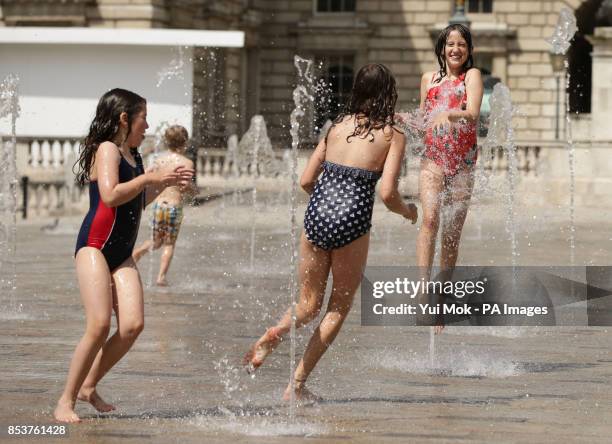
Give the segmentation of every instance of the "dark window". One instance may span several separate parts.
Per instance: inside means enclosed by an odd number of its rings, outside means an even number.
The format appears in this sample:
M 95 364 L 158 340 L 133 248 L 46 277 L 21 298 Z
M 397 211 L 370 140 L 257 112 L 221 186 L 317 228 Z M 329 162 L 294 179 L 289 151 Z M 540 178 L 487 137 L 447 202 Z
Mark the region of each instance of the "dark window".
M 344 106 L 350 94 L 352 86 L 354 74 L 353 66 L 354 62 L 354 55 L 329 55 L 318 57 L 320 69 L 320 79 L 319 83 L 326 86 L 320 89 L 316 102 L 316 109 L 315 124 L 318 130 L 325 124 L 326 120 L 333 120 L 340 112 Z
M 492 55 L 479 53 L 474 55 L 474 66 L 480 70 L 483 76 L 491 75 L 493 70 L 493 60 Z
M 468 5 L 468 13 L 492 13 L 493 9 L 493 0 L 469 0 Z
M 356 0 L 317 0 L 317 12 L 354 12 L 356 8 Z

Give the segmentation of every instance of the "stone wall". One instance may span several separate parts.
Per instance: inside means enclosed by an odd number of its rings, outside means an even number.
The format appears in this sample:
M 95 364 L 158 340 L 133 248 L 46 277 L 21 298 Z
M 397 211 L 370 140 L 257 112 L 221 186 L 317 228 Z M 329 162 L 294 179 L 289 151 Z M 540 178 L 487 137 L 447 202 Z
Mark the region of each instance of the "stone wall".
M 292 107 L 291 92 L 295 83 L 294 54 L 309 57 L 328 54 L 345 53 L 354 55 L 355 69 L 367 62 L 379 62 L 390 66 L 398 81 L 399 107 L 406 109 L 418 105 L 420 76 L 424 71 L 438 69 L 433 52 L 434 38 L 451 16 L 453 2 L 446 0 L 363 0 L 357 2 L 357 11 L 353 14 L 315 14 L 313 0 L 269 0 L 260 2 L 265 5 L 260 37 L 262 69 L 261 76 L 266 79 L 261 86 L 261 111 L 271 125 L 270 132 L 278 143 L 286 145 L 288 136 L 288 117 Z M 477 55 L 491 59 L 492 74 L 508 84 L 512 91 L 513 99 L 519 107 L 521 116 L 516 119 L 517 137 L 523 140 L 555 140 L 555 121 L 559 121 L 561 136 L 564 130 L 564 105 L 560 105 L 561 115 L 556 119 L 557 84 L 550 61 L 549 46 L 544 39 L 552 35 L 560 9 L 564 6 L 574 9 L 583 4 L 582 0 L 495 0 L 493 14 L 468 14 L 472 24 Z
M 217 50 L 223 57 L 223 65 L 216 70 L 222 74 L 222 86 L 211 88 L 205 61 L 196 58 L 194 65 L 194 135 L 203 143 L 204 128 L 215 128 L 219 143 L 230 134 L 244 132 L 253 113 L 262 113 L 265 117 L 276 147 L 287 147 L 289 142 L 288 119 L 293 106 L 291 93 L 296 81 L 293 54 L 318 58 L 340 54 L 353 56 L 355 69 L 367 62 L 379 62 L 390 66 L 398 81 L 399 108 L 407 109 L 418 105 L 421 72 L 438 68 L 432 51 L 434 38 L 451 16 L 454 1 L 448 0 L 358 0 L 356 13 L 315 13 L 315 0 L 172 0 L 2 0 L 0 14 L 1 25 L 41 25 L 215 29 L 242 29 L 247 33 L 246 48 L 241 50 Z M 527 140 L 554 140 L 557 121 L 561 136 L 564 130 L 564 106 L 558 107 L 562 111 L 556 119 L 558 98 L 562 103 L 563 95 L 557 96 L 557 84 L 550 61 L 549 46 L 544 39 L 552 34 L 560 8 L 566 6 L 576 10 L 587 0 L 495 0 L 492 14 L 469 14 L 475 39 L 477 58 L 489 60 L 493 74 L 508 84 L 521 114 L 516 120 L 518 139 Z M 579 121 L 579 128 L 591 128 L 587 118 Z M 215 119 L 222 122 L 206 123 L 202 119 Z M 203 111 L 217 109 L 214 115 Z

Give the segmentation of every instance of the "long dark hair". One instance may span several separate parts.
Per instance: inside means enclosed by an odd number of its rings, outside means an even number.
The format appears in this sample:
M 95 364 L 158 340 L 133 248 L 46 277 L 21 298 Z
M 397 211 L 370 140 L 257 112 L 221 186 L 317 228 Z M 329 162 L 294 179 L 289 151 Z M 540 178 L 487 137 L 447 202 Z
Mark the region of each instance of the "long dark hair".
M 467 71 L 474 66 L 473 53 L 473 43 L 471 34 L 467 26 L 460 24 L 451 24 L 444 29 L 439 35 L 435 45 L 435 51 L 440 69 L 437 77 L 434 81 L 434 83 L 440 82 L 443 77 L 447 76 L 447 68 L 445 54 L 445 47 L 449 36 L 452 31 L 458 31 L 466 42 L 468 49 L 468 57 L 463 66 L 463 72 Z
M 130 132 L 132 121 L 137 114 L 142 111 L 146 104 L 146 100 L 137 94 L 127 90 L 119 88 L 115 88 L 105 93 L 100 99 L 97 106 L 95 116 L 90 126 L 88 134 L 80 143 L 80 150 L 79 157 L 73 167 L 73 173 L 78 164 L 78 169 L 75 173 L 77 183 L 82 186 L 86 184 L 90 179 L 90 170 L 94 160 L 99 144 L 105 141 L 112 141 L 118 135 L 120 124 L 120 116 L 124 111 L 127 115 L 128 130 L 125 137 L 127 138 Z
M 355 78 L 350 96 L 343 110 L 335 119 L 331 128 L 342 121 L 346 115 L 355 115 L 355 128 L 353 133 L 345 138 L 349 144 L 352 137 L 359 137 L 363 139 L 370 136 L 370 142 L 374 142 L 374 136 L 371 132 L 376 129 L 381 129 L 385 127 L 394 125 L 395 106 L 397 101 L 396 81 L 389 69 L 384 64 L 369 64 L 362 67 L 358 72 Z M 357 115 L 364 116 L 362 123 L 358 123 Z

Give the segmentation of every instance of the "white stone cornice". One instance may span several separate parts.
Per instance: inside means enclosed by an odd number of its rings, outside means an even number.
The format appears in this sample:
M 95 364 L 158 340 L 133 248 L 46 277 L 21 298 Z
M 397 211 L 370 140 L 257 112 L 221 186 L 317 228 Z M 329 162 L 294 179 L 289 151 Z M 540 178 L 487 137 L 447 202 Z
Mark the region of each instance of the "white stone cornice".
M 87 28 L 69 27 L 65 28 L 47 27 L 6 27 L 0 29 L 0 44 L 59 44 L 70 45 L 74 44 L 99 45 L 132 45 L 155 46 L 175 46 L 244 47 L 244 31 L 218 31 L 162 29 L 100 28 Z

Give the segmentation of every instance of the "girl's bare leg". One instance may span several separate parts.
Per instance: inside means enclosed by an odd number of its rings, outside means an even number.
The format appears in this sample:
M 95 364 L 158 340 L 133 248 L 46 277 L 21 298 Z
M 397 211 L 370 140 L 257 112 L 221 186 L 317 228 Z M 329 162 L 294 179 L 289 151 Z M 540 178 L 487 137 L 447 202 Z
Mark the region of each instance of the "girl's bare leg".
M 160 264 L 160 268 L 157 280 L 156 285 L 161 286 L 167 286 L 166 276 L 172 260 L 175 247 L 175 243 L 164 245 L 163 251 L 161 257 Z
M 64 391 L 59 400 L 53 415 L 56 420 L 64 422 L 80 422 L 79 418 L 74 411 L 74 407 L 78 393 L 98 353 L 109 333 L 112 309 L 112 284 L 111 277 L 106 260 L 99 250 L 89 247 L 82 247 L 76 255 L 76 268 L 82 302 L 84 306 L 86 317 L 86 329 L 85 333 L 79 342 L 72 358 Z
M 370 235 L 369 233 L 341 248 L 332 251 L 331 258 L 331 264 L 333 279 L 333 286 L 326 312 L 310 340 L 302 358 L 296 369 L 294 376 L 294 392 L 297 399 L 310 399 L 317 398 L 305 388 L 305 383 L 311 372 L 338 334 L 351 308 L 355 293 L 361 282 L 367 259 Z M 289 400 L 291 393 L 291 384 L 289 384 L 283 396 L 284 400 Z
M 440 215 L 441 199 L 444 189 L 444 178 L 443 171 L 432 161 L 424 158 L 421 162 L 421 166 L 419 178 L 419 196 L 423 214 L 421 226 L 417 238 L 416 254 L 417 258 L 417 265 L 421 270 L 421 277 L 427 280 L 430 276 L 435 250 L 435 244 L 440 222 Z
M 123 264 L 112 273 L 114 288 L 114 308 L 116 313 L 118 329 L 104 345 L 98 354 L 79 392 L 79 398 L 91 402 L 94 407 L 108 408 L 106 403 L 96 394 L 96 385 L 102 378 L 129 350 L 144 327 L 144 310 L 143 291 L 139 273 L 132 258 L 128 258 Z
M 466 169 L 458 172 L 454 176 L 446 178 L 444 197 L 443 199 L 444 203 L 445 216 L 442 228 L 442 241 L 440 259 L 440 268 L 441 272 L 439 279 L 443 281 L 451 278 L 458 256 L 459 243 L 463 226 L 467 213 L 473 187 L 473 169 Z M 443 317 L 439 316 L 433 331 L 437 334 L 441 333 L 444 327 Z M 444 301 L 438 300 L 439 303 Z
M 308 241 L 304 233 L 302 233 L 300 244 L 299 278 L 300 292 L 300 298 L 295 310 L 296 322 L 296 329 L 308 323 L 318 316 L 322 305 L 331 263 L 331 253 L 315 246 Z M 256 367 L 260 366 L 269 353 L 271 353 L 278 344 L 282 335 L 286 334 L 291 329 L 291 308 L 289 308 L 276 325 L 268 330 L 252 347 L 245 357 L 245 364 L 249 363 Z
M 427 281 L 431 278 L 431 272 L 435 250 L 435 246 L 438 230 L 440 223 L 440 212 L 442 200 L 444 192 L 445 181 L 442 169 L 432 161 L 424 158 L 421 162 L 421 166 L 419 178 L 419 196 L 423 214 L 422 223 L 417 238 L 416 252 L 417 264 L 421 278 Z M 419 296 L 419 303 L 431 303 L 432 301 L 423 294 Z M 427 325 L 431 325 L 434 321 L 420 317 L 417 322 Z M 441 325 L 442 321 L 440 319 L 435 328 L 437 334 L 444 328 Z
M 139 247 L 135 248 L 132 254 L 132 257 L 136 263 L 147 253 L 153 250 L 157 250 L 162 244 L 163 239 L 159 232 L 155 231 L 153 235 L 153 240 L 149 239 L 145 241 Z
M 463 226 L 466 218 L 473 188 L 474 180 L 474 176 L 473 169 L 466 169 L 460 171 L 448 180 L 445 204 L 449 210 L 449 215 L 444 222 L 442 229 L 442 241 L 440 263 L 441 269 L 452 271 L 457 262 L 459 245 Z

